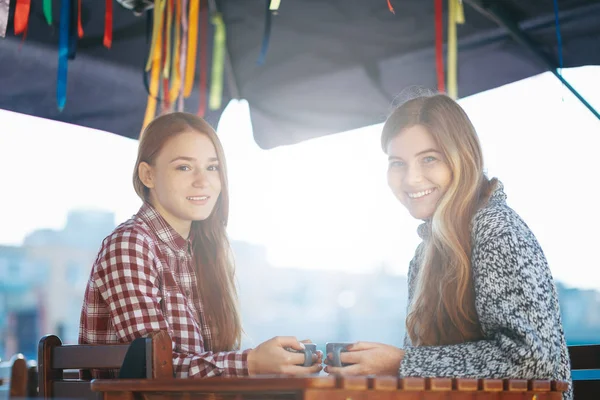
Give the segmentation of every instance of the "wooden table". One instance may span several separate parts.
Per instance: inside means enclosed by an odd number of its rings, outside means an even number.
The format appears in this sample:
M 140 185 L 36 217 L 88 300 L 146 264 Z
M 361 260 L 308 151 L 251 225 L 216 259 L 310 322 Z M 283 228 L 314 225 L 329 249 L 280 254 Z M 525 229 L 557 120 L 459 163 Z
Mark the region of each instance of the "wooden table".
M 154 400 L 229 399 L 234 400 L 257 399 L 352 400 L 445 400 L 450 399 L 475 400 L 562 400 L 562 392 L 568 388 L 565 382 L 545 381 L 476 379 L 424 378 L 369 377 L 297 377 L 293 378 L 270 376 L 264 377 L 186 379 L 118 380 L 96 379 L 91 382 L 91 391 L 103 393 L 104 400 Z

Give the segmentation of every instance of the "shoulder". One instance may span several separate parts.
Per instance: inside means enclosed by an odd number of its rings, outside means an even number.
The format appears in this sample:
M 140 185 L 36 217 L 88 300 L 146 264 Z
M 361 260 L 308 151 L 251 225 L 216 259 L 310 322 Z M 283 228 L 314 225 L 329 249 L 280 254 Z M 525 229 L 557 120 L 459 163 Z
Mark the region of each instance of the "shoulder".
M 136 216 L 121 224 L 109 235 L 105 238 L 103 242 L 94 266 L 94 273 L 110 270 L 115 267 L 120 269 L 146 265 L 154 259 L 157 252 L 157 241 L 156 236 L 145 222 Z

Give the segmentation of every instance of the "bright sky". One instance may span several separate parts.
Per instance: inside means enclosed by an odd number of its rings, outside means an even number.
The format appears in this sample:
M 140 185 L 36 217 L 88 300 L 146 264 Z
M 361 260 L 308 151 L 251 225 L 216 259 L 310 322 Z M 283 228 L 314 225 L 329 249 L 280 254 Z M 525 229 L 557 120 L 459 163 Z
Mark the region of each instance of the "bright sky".
M 265 245 L 271 264 L 311 269 L 333 269 L 360 272 L 378 268 L 384 261 L 393 271 L 404 274 L 419 240 L 415 232 L 418 221 L 413 220 L 391 194 L 385 180 L 386 159 L 379 147 L 380 125 L 265 151 L 253 142 L 247 102 L 232 102 L 224 114 L 218 129 L 226 151 L 230 175 L 231 197 L 230 238 Z M 600 148 L 600 122 L 585 108 L 550 73 L 539 76 L 461 100 L 480 135 L 489 176 L 498 176 L 504 182 L 510 205 L 524 218 L 542 244 L 555 278 L 571 286 L 600 289 L 600 258 L 597 254 L 600 223 L 598 172 L 598 152 Z M 134 214 L 140 205 L 131 185 L 131 175 L 138 142 L 104 132 L 8 112 L 0 110 L 0 185 L 2 192 L 0 215 L 0 244 L 20 244 L 27 233 L 40 228 L 62 229 L 69 209 L 97 209 L 114 211 L 118 223 Z M 563 71 L 565 75 L 596 109 L 600 108 L 600 66 Z

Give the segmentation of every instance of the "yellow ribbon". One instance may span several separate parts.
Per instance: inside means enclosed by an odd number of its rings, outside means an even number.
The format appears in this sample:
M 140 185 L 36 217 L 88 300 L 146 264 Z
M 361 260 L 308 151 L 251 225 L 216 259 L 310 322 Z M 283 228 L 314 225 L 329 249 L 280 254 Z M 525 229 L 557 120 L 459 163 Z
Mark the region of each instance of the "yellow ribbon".
M 270 4 L 269 9 L 271 11 L 276 11 L 278 10 L 280 6 L 281 0 L 270 0 Z
M 147 106 L 143 124 L 142 131 L 154 119 L 156 112 L 157 100 L 159 89 L 161 66 L 162 28 L 162 19 L 158 23 L 161 29 L 158 30 L 153 53 L 150 59 L 152 60 L 151 65 L 152 70 L 151 75 L 150 89 L 147 101 Z
M 168 1 L 166 17 L 166 34 L 165 41 L 166 39 L 165 48 L 165 59 L 163 73 L 163 78 L 169 78 L 170 74 L 171 54 L 171 45 L 173 10 L 171 1 L 167 0 Z
M 184 97 L 188 98 L 191 94 L 194 82 L 194 78 L 196 66 L 196 59 L 198 35 L 199 7 L 200 8 L 199 0 L 191 0 L 190 3 L 188 37 L 186 67 L 184 90 Z
M 462 2 L 461 0 L 449 0 L 448 21 L 447 57 L 447 81 L 446 83 L 448 95 L 454 99 L 458 98 L 457 69 L 457 51 L 457 29 L 456 25 L 464 23 L 464 12 Z
M 171 79 L 172 84 L 169 97 L 171 104 L 175 102 L 180 92 L 181 84 L 180 64 L 181 60 L 181 15 L 182 13 L 181 0 L 176 0 L 175 25 L 175 36 L 174 40 L 175 44 L 174 47 L 173 62 L 174 64 L 171 70 Z
M 213 54 L 210 89 L 209 100 L 209 110 L 217 110 L 221 108 L 222 102 L 224 71 L 225 59 L 226 37 L 226 33 L 224 21 L 220 13 L 216 13 L 212 18 L 212 22 L 215 28 L 213 47 Z
M 163 19 L 162 15 L 164 10 L 165 0 L 155 0 L 154 12 L 153 21 L 153 29 L 151 41 L 151 47 L 149 53 L 149 55 L 145 69 L 145 71 L 149 71 L 152 65 L 153 61 L 153 56 L 155 52 L 156 44 L 158 37 L 159 33 L 161 33 L 163 25 L 162 23 Z

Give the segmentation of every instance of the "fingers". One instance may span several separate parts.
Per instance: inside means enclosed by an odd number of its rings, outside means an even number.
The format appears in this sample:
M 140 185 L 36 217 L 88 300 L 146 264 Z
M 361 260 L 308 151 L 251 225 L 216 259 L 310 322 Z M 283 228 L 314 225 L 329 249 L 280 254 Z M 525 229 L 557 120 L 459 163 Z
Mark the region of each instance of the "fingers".
M 366 342 L 360 341 L 346 347 L 346 350 L 349 352 L 359 351 L 373 349 L 371 348 L 379 347 L 381 344 L 373 342 Z
M 303 343 L 298 341 L 297 338 L 290 336 L 279 336 L 274 338 L 275 341 L 282 347 L 289 347 L 295 350 L 302 351 L 303 351 L 305 347 Z
M 305 339 L 299 342 L 302 342 L 300 343 L 312 344 L 313 342 L 309 339 Z
M 349 365 L 351 366 L 341 367 L 333 367 L 329 365 L 325 367 L 325 372 L 331 375 L 348 376 L 355 376 L 362 375 L 362 368 L 360 364 Z

